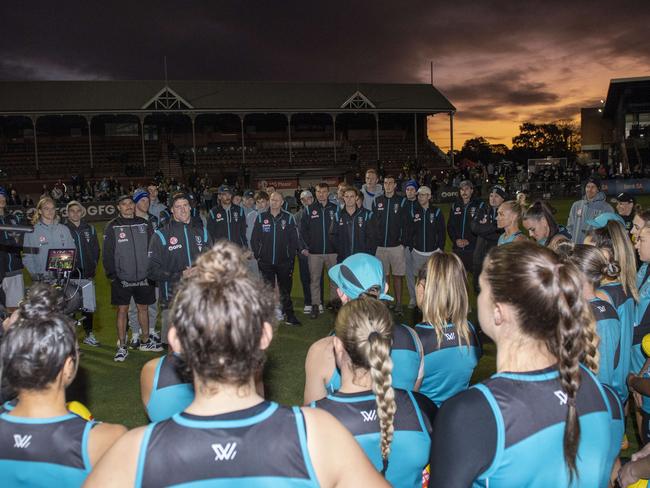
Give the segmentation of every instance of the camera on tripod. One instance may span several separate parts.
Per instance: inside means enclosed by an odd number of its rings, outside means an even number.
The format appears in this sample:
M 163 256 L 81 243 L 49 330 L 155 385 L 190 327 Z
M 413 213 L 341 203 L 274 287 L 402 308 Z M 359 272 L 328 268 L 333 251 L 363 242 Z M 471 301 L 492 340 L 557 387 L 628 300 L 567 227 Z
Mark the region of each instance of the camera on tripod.
M 81 279 L 81 272 L 75 267 L 76 249 L 49 249 L 46 264 L 46 269 L 49 273 L 50 277 L 45 281 L 60 289 L 63 295 L 65 304 L 63 313 L 72 314 L 78 311 L 95 312 L 95 293 L 93 283 L 89 280 Z M 72 275 L 75 273 L 79 274 L 77 278 Z

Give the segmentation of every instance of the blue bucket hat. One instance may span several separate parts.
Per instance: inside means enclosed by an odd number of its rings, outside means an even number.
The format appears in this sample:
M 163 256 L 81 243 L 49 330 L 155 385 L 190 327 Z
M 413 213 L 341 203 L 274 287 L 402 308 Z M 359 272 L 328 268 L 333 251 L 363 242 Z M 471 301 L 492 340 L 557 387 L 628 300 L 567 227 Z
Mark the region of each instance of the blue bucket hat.
M 615 213 L 610 212 L 600 213 L 596 218 L 587 220 L 585 224 L 590 226 L 593 228 L 598 229 L 606 227 L 609 221 L 616 221 L 625 226 L 625 222 L 623 218 L 619 215 Z
M 143 198 L 149 198 L 150 196 L 149 192 L 146 189 L 142 188 L 138 188 L 134 191 L 133 195 L 133 199 L 134 203 L 136 203 Z
M 352 299 L 356 299 L 363 293 L 374 287 L 379 287 L 380 291 L 379 299 L 391 301 L 394 299 L 383 292 L 385 288 L 385 279 L 383 267 L 381 261 L 375 257 L 368 254 L 359 253 L 348 257 L 341 263 L 334 266 L 329 270 L 328 274 L 330 278 L 345 295 Z

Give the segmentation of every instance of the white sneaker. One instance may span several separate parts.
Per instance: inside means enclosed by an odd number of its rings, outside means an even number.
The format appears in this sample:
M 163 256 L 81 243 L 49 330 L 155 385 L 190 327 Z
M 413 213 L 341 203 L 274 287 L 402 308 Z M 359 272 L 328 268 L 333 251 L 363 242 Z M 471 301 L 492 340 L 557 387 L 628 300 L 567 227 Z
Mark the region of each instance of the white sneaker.
M 83 341 L 84 344 L 94 347 L 98 347 L 100 344 L 98 340 L 96 338 L 93 333 L 90 333 Z
M 324 312 L 324 308 L 322 304 L 320 304 L 319 307 L 319 314 L 323 314 Z
M 305 305 L 303 311 L 304 314 L 310 314 L 312 311 L 312 306 L 310 305 Z
M 114 357 L 114 361 L 117 362 L 124 362 L 126 358 L 128 355 L 128 350 L 125 346 L 121 346 L 119 347 L 118 347 L 117 351 Z

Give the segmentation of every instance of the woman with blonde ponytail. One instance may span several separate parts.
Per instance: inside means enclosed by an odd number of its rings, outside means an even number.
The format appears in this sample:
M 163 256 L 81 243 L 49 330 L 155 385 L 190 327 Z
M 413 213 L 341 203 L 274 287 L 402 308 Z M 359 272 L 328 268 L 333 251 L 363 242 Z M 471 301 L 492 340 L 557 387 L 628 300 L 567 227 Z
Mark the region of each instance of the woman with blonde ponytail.
M 421 394 L 393 388 L 392 383 L 393 363 L 390 356 L 392 343 L 393 325 L 391 313 L 381 301 L 370 296 L 364 295 L 346 303 L 338 313 L 335 324 L 334 351 L 337 365 L 341 373 L 341 388 L 336 392 L 310 405 L 332 413 L 352 433 L 375 466 L 394 487 L 414 488 L 422 486 L 422 471 L 428 463 L 433 420 L 437 409 L 435 405 Z
M 422 383 L 419 390 L 438 405 L 457 393 L 467 388 L 481 353 L 480 343 L 473 326 L 467 319 L 469 306 L 466 274 L 461 260 L 454 253 L 433 253 L 419 273 L 416 288 L 416 298 L 423 315 L 423 321 L 416 325 L 416 331 L 422 344 L 424 356 L 424 373 Z
M 348 431 L 329 414 L 315 409 L 281 406 L 259 396 L 254 383 L 261 372 L 276 323 L 277 298 L 268 285 L 248 273 L 244 265 L 246 257 L 240 246 L 227 241 L 219 241 L 211 250 L 197 258 L 194 271 L 183 278 L 173 302 L 170 319 L 175 326 L 169 330 L 170 346 L 181 355 L 187 372 L 192 376 L 195 396 L 185 410 L 166 420 L 133 430 L 122 437 L 104 456 L 87 481 L 87 487 L 160 486 L 265 486 L 277 488 L 313 487 L 388 486 L 370 463 Z
M 573 263 L 561 261 L 555 253 L 534 243 L 524 241 L 491 249 L 486 259 L 480 279 L 478 314 L 482 329 L 495 342 L 497 354 L 496 375 L 445 402 L 436 418 L 433 437 L 430 486 L 458 487 L 487 486 L 494 488 L 526 487 L 531 488 L 563 487 L 580 488 L 607 487 L 623 434 L 623 414 L 621 402 L 612 390 L 603 386 L 583 363 L 591 353 L 585 329 L 591 327 L 593 316 L 583 292 L 581 273 Z

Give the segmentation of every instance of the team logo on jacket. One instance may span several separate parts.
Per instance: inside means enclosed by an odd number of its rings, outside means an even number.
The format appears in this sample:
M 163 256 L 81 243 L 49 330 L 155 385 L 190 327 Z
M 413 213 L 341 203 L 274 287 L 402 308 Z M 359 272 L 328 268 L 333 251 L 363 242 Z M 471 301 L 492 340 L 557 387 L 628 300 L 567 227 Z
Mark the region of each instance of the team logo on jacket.
M 330 220 L 333 220 L 334 218 L 334 211 L 332 210 L 330 210 L 329 213 Z
M 579 218 L 582 214 L 582 208 L 578 208 L 576 212 L 576 214 Z
M 47 238 L 44 236 L 40 236 L 39 239 L 40 242 L 43 243 L 47 243 Z
M 419 222 L 421 220 L 420 215 L 419 213 L 415 213 L 414 216 L 414 220 L 415 222 Z
M 460 206 L 456 206 L 458 207 L 454 207 L 454 215 L 460 215 L 462 213 L 461 208 Z
M 361 216 L 359 217 L 358 218 L 358 226 L 361 228 L 363 225 L 363 217 Z
M 178 243 L 178 239 L 174 236 L 173 235 L 170 239 L 170 244 L 172 245 L 176 245 Z
M 234 214 L 233 212 L 233 218 L 234 222 L 238 222 L 239 215 L 236 211 Z
M 195 238 L 199 252 L 201 252 L 203 243 L 202 240 L 201 236 L 195 236 Z
M 377 205 L 378 210 L 383 210 L 383 203 L 381 202 L 380 201 Z
M 399 210 L 400 206 L 400 205 L 401 204 L 398 203 L 394 204 L 394 213 L 397 214 Z
M 470 207 L 470 216 L 473 218 L 475 216 L 476 212 L 476 207 Z
M 124 239 L 126 238 L 126 234 L 124 232 L 120 232 L 119 237 L 120 239 Z
M 283 231 L 286 227 L 287 223 L 285 219 L 282 219 L 281 222 L 281 227 Z
M 433 223 L 435 218 L 435 216 L 432 212 L 429 216 L 430 223 Z

